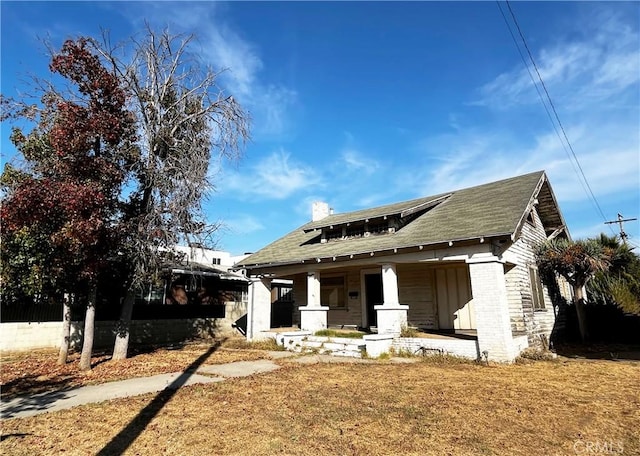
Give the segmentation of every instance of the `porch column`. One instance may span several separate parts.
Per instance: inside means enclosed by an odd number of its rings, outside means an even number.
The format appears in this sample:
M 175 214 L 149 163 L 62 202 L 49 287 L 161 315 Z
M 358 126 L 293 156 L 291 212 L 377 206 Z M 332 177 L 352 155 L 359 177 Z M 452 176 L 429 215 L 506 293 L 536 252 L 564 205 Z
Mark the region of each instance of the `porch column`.
M 318 271 L 308 272 L 307 279 L 307 305 L 299 307 L 301 323 L 301 330 L 315 332 L 327 328 L 328 314 L 329 307 L 321 305 L 320 275 Z
M 514 361 L 516 354 L 511 328 L 507 296 L 507 292 L 503 264 L 494 256 L 467 260 L 469 270 L 477 329 L 478 345 L 481 356 L 487 350 L 489 360 L 507 362 Z
M 382 265 L 383 304 L 378 306 L 373 306 L 377 313 L 377 318 L 378 334 L 390 334 L 395 336 L 399 336 L 403 327 L 407 327 L 407 313 L 409 306 L 399 304 L 399 298 L 396 265 L 392 263 Z
M 251 277 L 249 287 L 249 300 L 247 312 L 247 331 L 246 336 L 249 341 L 268 338 L 266 332 L 270 331 L 271 313 L 271 279 Z

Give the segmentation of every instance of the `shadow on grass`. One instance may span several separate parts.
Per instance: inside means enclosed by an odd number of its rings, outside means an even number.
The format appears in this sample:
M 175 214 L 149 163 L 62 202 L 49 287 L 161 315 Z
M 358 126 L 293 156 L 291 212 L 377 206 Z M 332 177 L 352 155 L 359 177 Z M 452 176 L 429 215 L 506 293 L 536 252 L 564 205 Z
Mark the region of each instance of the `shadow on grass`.
M 1 442 L 10 438 L 23 438 L 27 436 L 32 435 L 31 433 L 14 433 L 10 434 L 4 434 L 0 436 L 0 442 Z
M 57 401 L 63 399 L 70 397 L 71 393 L 75 388 L 66 386 L 55 391 L 49 391 L 34 393 L 27 396 L 8 398 L 3 397 L 2 403 L 0 407 L 0 416 L 4 419 L 12 418 L 21 413 L 35 410 L 39 411 L 48 409 L 53 404 Z
M 597 344 L 562 344 L 556 346 L 556 353 L 561 356 L 574 359 L 591 359 L 617 361 L 640 361 L 640 345 L 622 344 Z
M 152 420 L 172 398 L 176 393 L 208 358 L 212 354 L 218 349 L 223 341 L 219 341 L 214 344 L 204 353 L 189 365 L 185 371 L 163 390 L 158 393 L 150 403 L 146 406 L 115 436 L 112 439 L 97 455 L 101 456 L 122 454 L 138 437 Z

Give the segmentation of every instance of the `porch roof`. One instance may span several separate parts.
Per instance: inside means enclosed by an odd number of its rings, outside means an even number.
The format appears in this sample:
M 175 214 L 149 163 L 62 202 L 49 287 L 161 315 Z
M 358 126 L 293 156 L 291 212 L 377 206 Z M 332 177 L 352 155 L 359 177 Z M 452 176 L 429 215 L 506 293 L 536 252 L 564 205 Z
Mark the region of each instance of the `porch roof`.
M 552 231 L 565 225 L 543 170 L 520 176 L 478 186 L 390 205 L 342 214 L 333 214 L 319 221 L 307 223 L 251 255 L 235 266 L 235 269 L 274 266 L 299 263 L 309 260 L 365 254 L 419 246 L 427 246 L 472 239 L 510 236 L 514 239 L 533 204 L 545 204 L 539 211 L 546 229 Z M 425 208 L 429 209 L 395 232 L 350 239 L 316 242 L 321 234 L 321 228 L 393 214 L 398 214 L 414 208 Z M 546 197 L 537 200 L 539 194 Z

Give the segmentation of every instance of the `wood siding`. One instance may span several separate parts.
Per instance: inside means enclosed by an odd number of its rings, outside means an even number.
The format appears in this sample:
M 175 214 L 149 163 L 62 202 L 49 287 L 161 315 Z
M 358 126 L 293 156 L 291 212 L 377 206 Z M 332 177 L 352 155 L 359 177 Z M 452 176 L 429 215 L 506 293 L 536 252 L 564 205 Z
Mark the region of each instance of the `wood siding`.
M 437 268 L 435 272 L 436 282 L 436 294 L 438 314 L 438 328 L 443 329 L 457 329 L 461 330 L 472 329 L 476 329 L 475 312 L 472 299 L 468 268 L 466 265 L 457 265 L 447 267 Z
M 407 325 L 416 327 L 434 329 L 436 328 L 436 322 L 434 282 L 435 273 L 433 268 L 425 265 L 415 264 L 399 264 L 397 267 L 399 291 L 399 300 L 401 304 L 409 305 Z
M 529 271 L 529 266 L 536 266 L 534 250 L 538 244 L 546 240 L 545 231 L 535 207 L 531 212 L 531 221 L 525 221 L 519 238 L 508 249 L 511 258 L 515 259 L 515 264 L 505 266 L 505 275 L 509 306 L 509 312 L 512 330 L 514 336 L 527 334 L 530 344 L 539 345 L 544 337 L 548 342 L 555 320 L 554 309 L 547 288 L 543 287 L 545 309 L 534 310 Z

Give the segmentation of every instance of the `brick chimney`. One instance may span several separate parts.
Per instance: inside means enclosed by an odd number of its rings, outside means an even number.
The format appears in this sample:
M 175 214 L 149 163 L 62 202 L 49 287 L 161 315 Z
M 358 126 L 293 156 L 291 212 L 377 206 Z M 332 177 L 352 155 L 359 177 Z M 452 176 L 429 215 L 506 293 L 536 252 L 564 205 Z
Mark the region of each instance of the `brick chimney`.
M 312 207 L 312 221 L 318 221 L 323 219 L 330 215 L 332 211 L 329 207 L 328 203 L 324 202 L 313 202 Z

